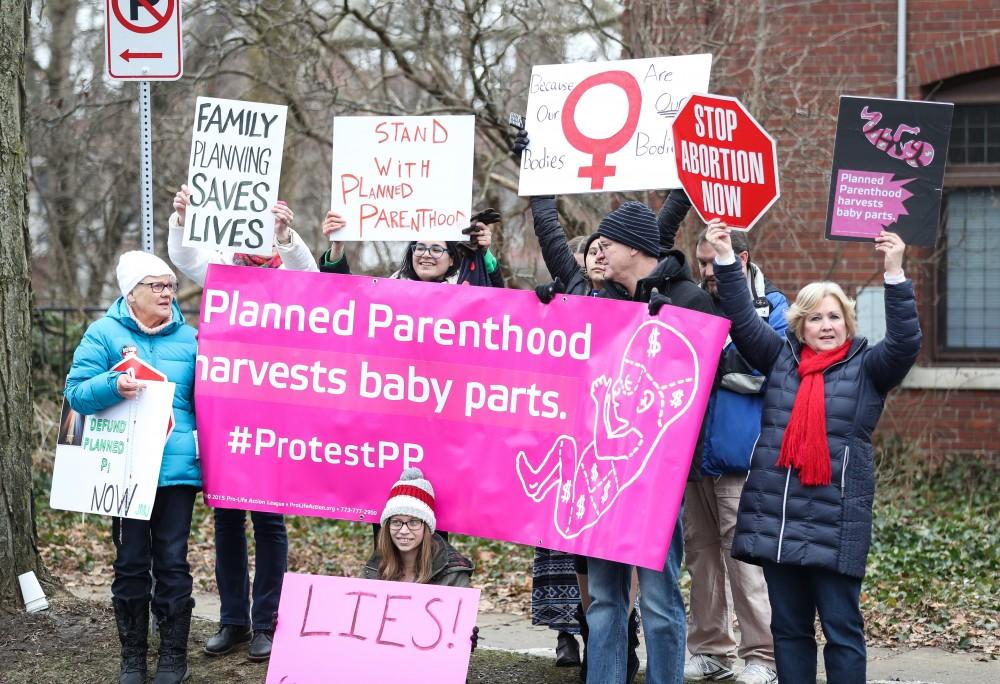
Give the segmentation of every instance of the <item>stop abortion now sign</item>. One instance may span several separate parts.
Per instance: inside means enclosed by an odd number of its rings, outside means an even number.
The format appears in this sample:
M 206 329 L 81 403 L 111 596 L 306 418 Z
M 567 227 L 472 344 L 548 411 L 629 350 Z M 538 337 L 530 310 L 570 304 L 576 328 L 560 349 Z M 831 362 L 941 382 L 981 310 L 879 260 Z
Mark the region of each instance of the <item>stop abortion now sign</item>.
M 680 182 L 703 221 L 720 218 L 731 228 L 749 230 L 780 196 L 775 139 L 770 136 L 737 99 L 723 96 L 698 94 L 691 97 L 679 113 L 673 125 L 676 163 Z

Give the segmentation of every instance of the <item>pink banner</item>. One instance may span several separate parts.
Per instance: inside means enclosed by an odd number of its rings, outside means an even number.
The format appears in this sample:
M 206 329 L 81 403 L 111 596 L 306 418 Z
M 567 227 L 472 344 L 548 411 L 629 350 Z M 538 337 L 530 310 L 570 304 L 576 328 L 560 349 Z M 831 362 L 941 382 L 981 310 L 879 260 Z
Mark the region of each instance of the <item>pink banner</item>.
M 472 630 L 475 625 L 480 592 L 476 589 L 288 573 L 284 577 L 272 652 L 268 666 L 266 684 L 325 684 L 330 681 L 357 682 L 385 682 L 403 679 L 412 683 L 464 684 L 470 659 Z
M 663 563 L 729 321 L 669 306 L 652 319 L 643 304 L 563 296 L 545 306 L 530 292 L 299 272 L 212 266 L 203 296 L 196 385 L 197 416 L 206 500 L 209 505 L 377 522 L 387 494 L 404 466 L 418 465 L 436 488 L 438 527 L 449 531 L 562 550 L 660 569 Z

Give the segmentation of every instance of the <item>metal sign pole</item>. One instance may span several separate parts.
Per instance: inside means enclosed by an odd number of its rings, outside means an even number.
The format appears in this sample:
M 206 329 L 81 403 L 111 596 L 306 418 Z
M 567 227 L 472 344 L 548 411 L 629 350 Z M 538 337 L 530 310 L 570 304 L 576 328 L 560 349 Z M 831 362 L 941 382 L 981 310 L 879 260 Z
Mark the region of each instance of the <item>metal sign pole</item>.
M 152 194 L 152 163 L 150 82 L 142 79 L 139 83 L 139 118 L 140 140 L 140 181 L 142 249 L 150 254 L 154 252 Z

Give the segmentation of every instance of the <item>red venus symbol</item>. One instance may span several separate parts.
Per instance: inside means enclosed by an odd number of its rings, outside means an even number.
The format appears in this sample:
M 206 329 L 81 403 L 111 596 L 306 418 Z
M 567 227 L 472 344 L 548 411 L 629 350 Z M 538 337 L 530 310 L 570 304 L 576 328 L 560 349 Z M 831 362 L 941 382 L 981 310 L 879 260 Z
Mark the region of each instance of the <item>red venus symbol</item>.
M 636 79 L 629 73 L 621 70 L 602 72 L 591 76 L 579 83 L 571 92 L 567 98 L 562 111 L 562 127 L 567 140 L 576 149 L 592 156 L 592 165 L 580 167 L 578 177 L 591 177 L 591 190 L 603 190 L 605 178 L 615 174 L 616 166 L 606 164 L 608 155 L 621 149 L 633 135 L 638 123 L 642 98 L 641 89 Z M 605 84 L 618 86 L 625 92 L 628 102 L 628 114 L 623 126 L 618 132 L 607 138 L 597 139 L 584 136 L 577 127 L 575 118 L 576 108 L 582 95 L 594 87 Z

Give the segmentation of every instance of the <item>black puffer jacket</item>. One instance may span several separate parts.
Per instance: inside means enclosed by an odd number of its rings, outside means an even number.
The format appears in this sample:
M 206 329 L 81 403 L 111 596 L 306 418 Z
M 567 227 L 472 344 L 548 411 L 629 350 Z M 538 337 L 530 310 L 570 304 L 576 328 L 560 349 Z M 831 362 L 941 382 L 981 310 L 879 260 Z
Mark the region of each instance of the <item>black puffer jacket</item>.
M 921 337 L 912 282 L 885 286 L 886 339 L 871 347 L 865 338 L 854 337 L 847 358 L 825 370 L 825 409 L 832 475 L 831 485 L 806 487 L 800 483 L 796 470 L 776 467 L 781 445 L 799 387 L 798 365 L 801 346 L 791 329 L 783 338 L 755 313 L 739 261 L 731 265 L 714 266 L 721 306 L 732 322 L 731 337 L 748 363 L 768 377 L 760 436 L 753 452 L 750 471 L 741 498 L 731 555 L 736 559 L 757 564 L 766 561 L 824 569 L 859 578 L 863 577 L 871 538 L 874 489 L 872 434 L 881 414 L 887 393 L 901 382 L 917 358 Z

